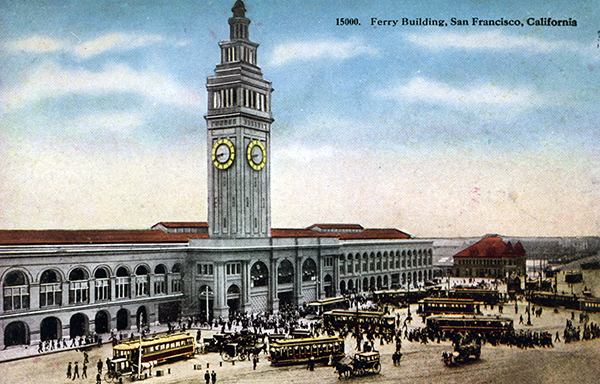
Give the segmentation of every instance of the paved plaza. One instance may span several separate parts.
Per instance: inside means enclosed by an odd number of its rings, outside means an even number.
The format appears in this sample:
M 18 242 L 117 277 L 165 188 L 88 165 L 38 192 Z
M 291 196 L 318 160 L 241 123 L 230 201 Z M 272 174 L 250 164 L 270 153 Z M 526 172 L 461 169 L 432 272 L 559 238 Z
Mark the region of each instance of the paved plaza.
M 382 369 L 380 374 L 353 378 L 346 380 L 351 383 L 361 382 L 418 383 L 561 383 L 569 382 L 586 383 L 597 383 L 600 376 L 600 339 L 567 343 L 556 341 L 553 348 L 520 349 L 515 347 L 483 345 L 480 360 L 468 362 L 456 367 L 446 367 L 441 360 L 441 352 L 453 350 L 450 342 L 424 344 L 403 339 L 402 344 L 403 357 L 400 366 L 394 366 L 392 362 L 393 344 L 375 346 L 381 353 Z M 154 368 L 151 376 L 141 381 L 145 383 L 204 383 L 205 370 L 216 371 L 218 384 L 233 383 L 340 383 L 332 367 L 318 364 L 314 371 L 309 371 L 305 365 L 282 367 L 271 367 L 265 354 L 260 354 L 260 361 L 255 371 L 250 361 L 224 362 L 217 353 L 197 354 L 193 359 L 162 365 Z M 98 358 L 103 361 L 112 356 L 112 345 L 90 348 L 87 378 L 71 380 L 66 379 L 67 363 L 78 361 L 80 368 L 83 361 L 83 352 L 72 349 L 51 353 L 37 354 L 36 346 L 10 348 L 0 352 L 1 383 L 59 383 L 76 382 L 95 383 Z M 516 314 L 513 303 L 503 307 L 503 315 L 515 318 L 515 330 L 548 331 L 555 335 L 558 330 L 561 335 L 567 320 L 575 316 L 574 324 L 579 326 L 579 312 L 561 309 L 556 314 L 551 308 L 544 308 L 541 317 L 531 317 L 532 326 L 519 324 L 519 317 L 525 313 L 526 303 L 520 302 Z M 355 353 L 356 342 L 349 337 L 346 342 L 346 355 Z M 415 316 L 408 329 L 422 327 L 421 320 Z M 590 314 L 589 321 L 600 324 L 600 314 Z M 498 314 L 498 307 L 483 309 L 486 314 Z M 407 308 L 398 311 L 400 318 L 406 318 Z M 216 331 L 203 329 L 202 337 L 208 336 Z M 411 310 L 414 316 L 417 305 L 412 305 Z

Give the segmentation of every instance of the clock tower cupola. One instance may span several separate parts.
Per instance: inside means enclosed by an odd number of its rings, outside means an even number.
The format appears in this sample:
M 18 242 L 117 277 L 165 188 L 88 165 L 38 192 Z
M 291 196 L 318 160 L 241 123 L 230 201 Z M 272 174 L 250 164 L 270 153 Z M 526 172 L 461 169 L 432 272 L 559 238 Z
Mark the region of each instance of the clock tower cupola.
M 270 137 L 271 125 L 274 121 L 271 115 L 271 94 L 273 90 L 269 81 L 265 80 L 257 63 L 257 44 L 249 41 L 249 27 L 251 20 L 245 17 L 246 9 L 243 0 L 237 0 L 232 8 L 233 16 L 229 19 L 230 31 L 230 40 L 218 42 L 221 49 L 221 62 L 216 66 L 215 75 L 207 78 L 208 108 L 206 116 L 208 136 L 208 216 L 210 236 L 214 238 L 258 238 L 269 237 L 271 228 L 270 207 Z

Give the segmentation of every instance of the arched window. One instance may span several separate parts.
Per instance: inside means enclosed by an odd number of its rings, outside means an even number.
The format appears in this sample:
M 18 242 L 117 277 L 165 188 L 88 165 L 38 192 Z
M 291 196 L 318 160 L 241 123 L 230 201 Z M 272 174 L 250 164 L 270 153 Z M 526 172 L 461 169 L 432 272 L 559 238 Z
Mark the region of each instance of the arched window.
M 130 288 L 130 276 L 128 270 L 124 267 L 119 267 L 116 273 L 116 277 L 115 286 L 116 290 L 115 294 L 115 298 L 129 298 L 131 289 Z
M 166 294 L 166 267 L 162 264 L 160 264 L 155 267 L 154 272 L 155 277 L 154 282 L 154 294 Z
M 25 274 L 20 271 L 13 271 L 8 273 L 3 282 L 4 297 L 4 311 L 18 310 L 23 309 L 28 309 L 30 305 L 29 290 L 29 283 Z
M 62 284 L 59 276 L 57 272 L 53 270 L 47 270 L 42 273 L 40 280 L 40 307 L 57 306 L 62 305 Z
M 263 287 L 268 285 L 268 270 L 266 266 L 263 262 L 259 261 L 252 266 L 250 273 L 251 275 L 251 287 Z
M 95 301 L 107 301 L 111 299 L 111 291 L 109 275 L 108 271 L 102 267 L 96 270 L 94 274 L 95 280 Z
M 136 296 L 148 296 L 149 293 L 148 288 L 148 270 L 145 266 L 141 265 L 136 268 L 135 284 L 135 288 Z
M 171 289 L 173 293 L 180 292 L 182 292 L 182 268 L 180 264 L 175 264 L 172 269 L 171 284 Z
M 314 281 L 316 280 L 317 270 L 316 263 L 310 258 L 304 261 L 302 268 L 302 281 L 306 282 L 307 281 Z
M 289 284 L 293 282 L 294 270 L 292 263 L 288 260 L 286 259 L 281 262 L 278 268 L 278 284 Z
M 82 268 L 76 268 L 70 272 L 69 277 L 69 304 L 87 303 L 89 298 L 89 290 L 88 273 Z

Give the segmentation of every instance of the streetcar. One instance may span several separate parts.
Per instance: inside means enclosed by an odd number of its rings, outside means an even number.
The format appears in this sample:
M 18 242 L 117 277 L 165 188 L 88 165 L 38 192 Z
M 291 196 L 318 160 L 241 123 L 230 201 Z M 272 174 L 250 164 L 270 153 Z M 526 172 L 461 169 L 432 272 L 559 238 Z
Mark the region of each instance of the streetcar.
M 273 366 L 289 365 L 296 364 L 308 363 L 312 356 L 314 362 L 323 361 L 328 361 L 330 357 L 336 362 L 345 356 L 344 351 L 344 339 L 337 337 L 319 337 L 317 338 L 287 339 L 279 340 L 274 340 L 269 347 L 269 355 L 268 359 Z
M 393 305 L 397 307 L 404 307 L 411 303 L 416 303 L 420 300 L 427 296 L 430 292 L 423 290 L 416 291 L 398 290 L 381 290 L 373 292 L 373 300 L 380 305 L 388 304 Z
M 308 312 L 318 317 L 319 317 L 325 312 L 336 309 L 348 309 L 350 304 L 348 298 L 344 297 L 338 297 L 334 298 L 329 298 L 308 303 Z
M 488 289 L 457 287 L 449 291 L 448 296 L 452 298 L 471 299 L 485 303 L 489 305 L 494 305 L 498 304 L 501 300 L 501 295 L 498 290 Z
M 323 314 L 323 324 L 327 327 L 331 327 L 337 330 L 341 329 L 345 327 L 349 329 L 358 327 L 364 330 L 374 327 L 379 327 L 392 332 L 392 334 L 395 330 L 395 317 L 379 311 L 367 311 L 345 310 L 333 310 Z
M 113 358 L 111 362 L 113 366 L 108 369 L 124 373 L 129 371 L 136 372 L 140 367 L 140 363 L 144 366 L 159 364 L 169 361 L 182 358 L 192 358 L 195 352 L 195 341 L 194 337 L 186 333 L 181 333 L 177 334 L 164 334 L 156 335 L 142 339 L 140 344 L 140 339 L 134 339 L 117 344 L 113 348 Z
M 600 300 L 595 298 L 585 297 L 587 298 L 582 298 L 578 300 L 579 304 L 579 309 L 583 311 L 590 312 L 600 312 Z
M 480 312 L 480 305 L 483 303 L 470 299 L 446 298 L 426 298 L 419 301 L 418 313 L 427 316 L 434 314 L 452 313 L 463 314 L 475 314 Z
M 507 317 L 476 315 L 469 316 L 459 315 L 435 315 L 428 318 L 426 322 L 427 327 L 432 330 L 441 332 L 448 331 L 483 333 L 511 331 L 513 330 L 513 320 Z

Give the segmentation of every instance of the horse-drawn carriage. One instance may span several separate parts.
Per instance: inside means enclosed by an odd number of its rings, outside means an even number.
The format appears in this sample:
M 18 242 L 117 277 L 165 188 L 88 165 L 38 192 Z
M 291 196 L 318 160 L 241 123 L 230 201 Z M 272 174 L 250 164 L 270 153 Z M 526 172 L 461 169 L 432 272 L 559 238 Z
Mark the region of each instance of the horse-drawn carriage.
M 478 360 L 480 358 L 481 350 L 481 344 L 474 342 L 470 342 L 472 343 L 462 345 L 460 344 L 455 345 L 454 352 L 442 352 L 442 358 L 443 362 L 448 366 L 454 366 L 462 363 L 470 359 Z
M 381 370 L 380 356 L 378 351 L 371 351 L 355 354 L 349 364 L 341 362 L 335 363 L 335 370 L 338 374 L 340 379 L 343 378 L 349 378 L 353 376 L 361 376 L 369 374 L 378 374 Z
M 226 361 L 237 359 L 241 361 L 245 360 L 249 356 L 257 355 L 262 351 L 266 351 L 266 346 L 258 335 L 242 330 L 243 332 L 231 335 L 229 338 L 223 340 L 220 349 L 221 357 Z

